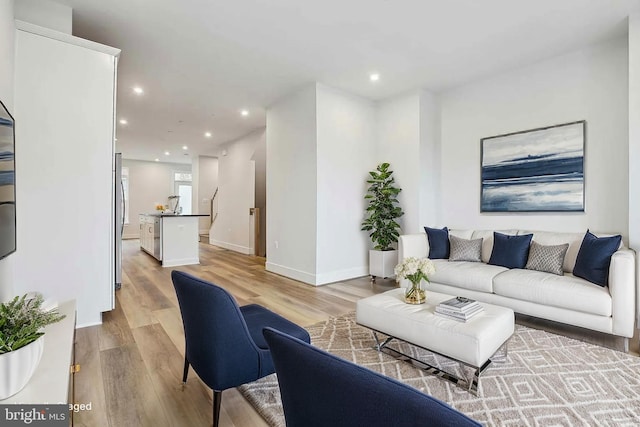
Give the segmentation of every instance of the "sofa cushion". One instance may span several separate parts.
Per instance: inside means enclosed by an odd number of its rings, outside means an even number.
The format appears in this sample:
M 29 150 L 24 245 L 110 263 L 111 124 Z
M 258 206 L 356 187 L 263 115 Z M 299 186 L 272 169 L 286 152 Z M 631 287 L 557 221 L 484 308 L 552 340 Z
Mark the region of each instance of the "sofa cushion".
M 603 316 L 612 316 L 612 300 L 607 288 L 603 288 L 570 274 L 559 276 L 533 270 L 512 269 L 499 274 L 493 279 L 493 289 L 495 294 L 520 300 L 578 311 Z
M 587 230 L 578 253 L 575 266 L 573 272 L 574 275 L 585 279 L 600 286 L 606 286 L 608 282 L 608 276 L 611 257 L 621 244 L 621 235 L 599 238 Z
M 529 247 L 533 234 L 517 236 L 519 235 L 506 235 L 498 232 L 494 232 L 494 243 L 492 253 L 490 258 L 488 264 L 502 266 L 508 268 L 524 268 L 527 262 L 529 251 Z
M 456 237 L 452 235 L 450 237 L 450 252 L 449 261 L 461 261 L 480 262 L 481 260 L 482 239 L 469 240 Z
M 567 243 L 559 245 L 542 245 L 532 240 L 530 247 L 528 260 L 525 269 L 541 271 L 563 276 L 563 263 L 569 244 Z
M 483 242 L 481 256 L 482 262 L 487 263 L 490 259 L 493 248 L 494 238 L 493 234 L 494 230 L 475 230 L 472 234 L 472 239 L 482 238 Z M 515 235 L 519 234 L 517 230 L 495 230 L 496 231 L 502 234 L 509 235 Z
M 493 282 L 495 276 L 508 270 L 504 267 L 489 265 L 478 262 L 467 262 L 463 261 L 455 262 L 448 262 L 445 260 L 433 260 L 436 272 L 428 278 L 431 282 L 449 285 L 467 289 L 490 293 L 493 292 Z
M 424 227 L 428 239 L 429 249 L 428 258 L 433 259 L 448 259 L 450 252 L 450 246 L 448 228 L 439 229 Z

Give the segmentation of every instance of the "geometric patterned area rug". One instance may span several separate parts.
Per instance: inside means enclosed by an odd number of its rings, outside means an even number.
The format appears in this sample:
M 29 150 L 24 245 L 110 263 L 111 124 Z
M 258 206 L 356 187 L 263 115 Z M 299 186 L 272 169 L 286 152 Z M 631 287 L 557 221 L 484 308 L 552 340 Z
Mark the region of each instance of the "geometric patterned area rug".
M 456 386 L 373 349 L 374 341 L 371 332 L 355 323 L 355 312 L 345 316 L 333 318 L 306 328 L 311 336 L 312 344 L 342 358 L 394 378 L 443 401 L 486 426 L 640 426 L 640 358 L 606 348 L 547 332 L 518 325 L 508 345 L 508 357 L 505 363 L 494 363 L 481 375 L 478 397 Z M 241 392 L 271 426 L 284 427 L 285 423 L 276 376 L 274 374 L 238 388 Z M 406 344 L 400 350 L 442 369 L 460 375 L 459 364 Z

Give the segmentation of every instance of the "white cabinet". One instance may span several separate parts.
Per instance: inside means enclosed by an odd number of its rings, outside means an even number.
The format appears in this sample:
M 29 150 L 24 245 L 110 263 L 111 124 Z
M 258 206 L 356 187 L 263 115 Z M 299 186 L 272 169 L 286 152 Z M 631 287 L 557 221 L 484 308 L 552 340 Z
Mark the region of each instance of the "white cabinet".
M 57 301 L 77 299 L 78 326 L 101 323 L 101 313 L 113 309 L 115 272 L 114 195 L 113 178 L 114 168 L 115 90 L 118 50 L 37 26 L 16 21 L 15 96 L 16 140 L 17 248 L 15 256 L 14 290 L 18 293 L 35 290 Z
M 160 260 L 162 260 L 160 249 L 160 232 L 161 234 L 160 226 L 161 218 L 153 215 L 139 215 L 140 231 L 140 245 L 141 249 Z

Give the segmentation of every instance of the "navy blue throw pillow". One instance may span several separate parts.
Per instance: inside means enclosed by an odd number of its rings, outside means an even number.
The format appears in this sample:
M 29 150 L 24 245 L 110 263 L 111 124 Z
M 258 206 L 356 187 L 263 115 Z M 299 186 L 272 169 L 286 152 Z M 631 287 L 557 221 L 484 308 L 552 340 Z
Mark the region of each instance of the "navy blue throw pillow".
M 578 253 L 575 265 L 573 271 L 574 276 L 582 278 L 603 287 L 607 286 L 611 257 L 618 249 L 622 239 L 621 235 L 598 238 L 587 230 Z
M 450 245 L 448 233 L 448 228 L 438 229 L 424 227 L 426 233 L 428 238 L 429 246 L 429 251 L 428 258 L 433 259 L 448 259 L 450 254 Z
M 527 263 L 529 252 L 530 244 L 533 234 L 515 236 L 494 232 L 494 240 L 492 252 L 488 264 L 506 267 L 510 269 L 515 268 L 523 269 Z

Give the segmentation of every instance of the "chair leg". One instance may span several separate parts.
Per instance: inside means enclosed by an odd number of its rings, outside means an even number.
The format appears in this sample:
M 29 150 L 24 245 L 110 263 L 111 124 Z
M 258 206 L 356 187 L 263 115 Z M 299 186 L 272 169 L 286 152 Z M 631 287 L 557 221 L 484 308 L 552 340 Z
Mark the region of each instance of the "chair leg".
M 219 421 L 220 409 L 221 405 L 222 391 L 217 391 L 213 390 L 213 427 L 218 427 Z
M 190 364 L 185 355 L 184 367 L 183 374 L 183 384 L 186 384 L 187 380 L 188 373 Z

